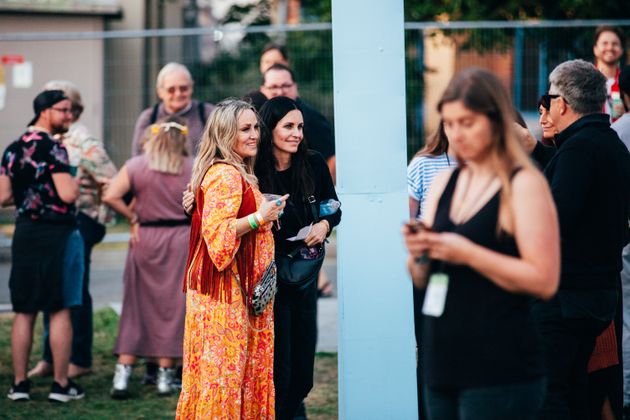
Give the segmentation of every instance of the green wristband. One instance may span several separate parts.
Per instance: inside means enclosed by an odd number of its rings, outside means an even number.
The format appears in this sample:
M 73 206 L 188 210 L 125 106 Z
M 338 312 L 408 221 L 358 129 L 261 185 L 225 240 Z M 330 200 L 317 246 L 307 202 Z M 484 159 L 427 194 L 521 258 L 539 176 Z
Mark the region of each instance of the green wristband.
M 248 221 L 250 226 L 252 229 L 253 230 L 257 229 L 259 227 L 255 220 L 254 215 L 252 214 L 250 214 L 247 218 Z

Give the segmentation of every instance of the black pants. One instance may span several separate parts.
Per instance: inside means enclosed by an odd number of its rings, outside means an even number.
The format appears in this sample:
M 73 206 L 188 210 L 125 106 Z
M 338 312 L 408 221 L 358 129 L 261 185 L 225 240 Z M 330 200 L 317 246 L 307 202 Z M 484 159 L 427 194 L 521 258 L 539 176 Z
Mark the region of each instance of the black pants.
M 429 420 L 529 420 L 533 419 L 544 398 L 545 382 L 544 377 L 525 382 L 457 389 L 442 389 L 429 386 L 425 386 L 427 411 Z
M 540 419 L 559 420 L 589 419 L 589 401 L 587 387 L 587 365 L 593 351 L 596 338 L 609 325 L 610 321 L 603 321 L 592 318 L 563 318 L 558 298 L 548 302 L 537 302 L 532 309 L 544 342 L 548 384 L 547 393 L 540 414 Z
M 426 410 L 423 399 L 423 391 L 424 387 L 422 369 L 422 325 L 423 321 L 422 306 L 424 301 L 425 291 L 424 289 L 418 289 L 413 287 L 414 324 L 414 329 L 416 341 L 417 359 L 416 368 L 417 390 L 418 414 L 419 419 L 423 420 L 427 418 Z
M 105 226 L 95 221 L 83 213 L 79 212 L 77 218 L 78 228 L 84 241 L 84 270 L 82 300 L 82 306 L 71 307 L 71 320 L 73 331 L 72 348 L 70 362 L 78 366 L 88 368 L 92 366 L 93 324 L 93 312 L 92 299 L 89 291 L 90 275 L 91 253 L 94 246 L 103 240 L 106 230 Z M 52 355 L 47 334 L 45 332 L 44 337 L 43 360 L 52 363 Z
M 292 420 L 302 401 L 313 387 L 313 377 L 315 353 L 317 337 L 317 281 L 313 281 L 303 290 L 297 290 L 280 283 L 274 306 L 275 339 L 274 358 L 274 381 L 276 393 L 276 416 L 278 420 Z

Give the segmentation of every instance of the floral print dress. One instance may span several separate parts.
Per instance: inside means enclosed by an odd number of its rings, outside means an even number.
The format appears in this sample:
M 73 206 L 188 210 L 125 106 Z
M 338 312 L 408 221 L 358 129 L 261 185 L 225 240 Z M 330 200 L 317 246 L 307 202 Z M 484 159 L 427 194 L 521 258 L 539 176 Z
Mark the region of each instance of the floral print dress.
M 243 301 L 241 288 L 234 274 L 232 278 L 232 298 L 230 303 L 220 301 L 191 289 L 187 291 L 184 343 L 184 364 L 182 390 L 177 409 L 177 419 L 275 419 L 275 395 L 273 379 L 273 351 L 274 333 L 272 304 L 258 317 L 249 315 L 248 310 Z M 233 166 L 218 163 L 209 169 L 201 184 L 204 200 L 202 222 L 202 235 L 210 257 L 219 270 L 236 270 L 235 256 L 241 241 L 236 235 L 236 219 L 242 200 L 241 175 Z M 273 258 L 274 248 L 271 224 L 267 224 L 256 231 L 256 245 L 254 267 L 255 278 L 259 278 Z M 262 194 L 254 187 L 255 200 L 259 206 L 263 200 Z

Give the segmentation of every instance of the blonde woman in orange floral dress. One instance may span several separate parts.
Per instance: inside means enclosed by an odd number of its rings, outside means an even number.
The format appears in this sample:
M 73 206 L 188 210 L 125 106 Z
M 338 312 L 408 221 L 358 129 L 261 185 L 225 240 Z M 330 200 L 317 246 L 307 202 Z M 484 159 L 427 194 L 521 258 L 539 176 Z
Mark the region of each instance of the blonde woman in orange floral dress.
M 257 152 L 260 134 L 258 118 L 252 106 L 240 100 L 225 100 L 214 109 L 206 126 L 194 167 L 191 183 L 196 205 L 193 215 L 188 264 L 185 279 L 185 288 L 187 292 L 182 390 L 177 409 L 177 419 L 275 419 L 275 396 L 273 378 L 273 352 L 274 332 L 272 303 L 257 317 L 248 312 L 247 301 L 265 269 L 273 261 L 274 249 L 271 225 L 281 214 L 288 195 L 270 203 L 264 200 L 253 172 L 254 159 Z

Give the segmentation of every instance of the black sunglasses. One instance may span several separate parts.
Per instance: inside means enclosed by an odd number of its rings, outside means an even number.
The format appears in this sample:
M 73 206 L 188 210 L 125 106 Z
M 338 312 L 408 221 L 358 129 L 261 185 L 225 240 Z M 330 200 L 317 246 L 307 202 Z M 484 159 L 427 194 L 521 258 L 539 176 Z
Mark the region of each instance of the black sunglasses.
M 548 111 L 550 110 L 550 106 L 551 100 L 556 98 L 561 97 L 561 95 L 555 94 L 550 94 L 546 93 L 548 94 L 543 94 L 540 98 L 538 102 L 538 107 L 542 106 L 543 107 Z

